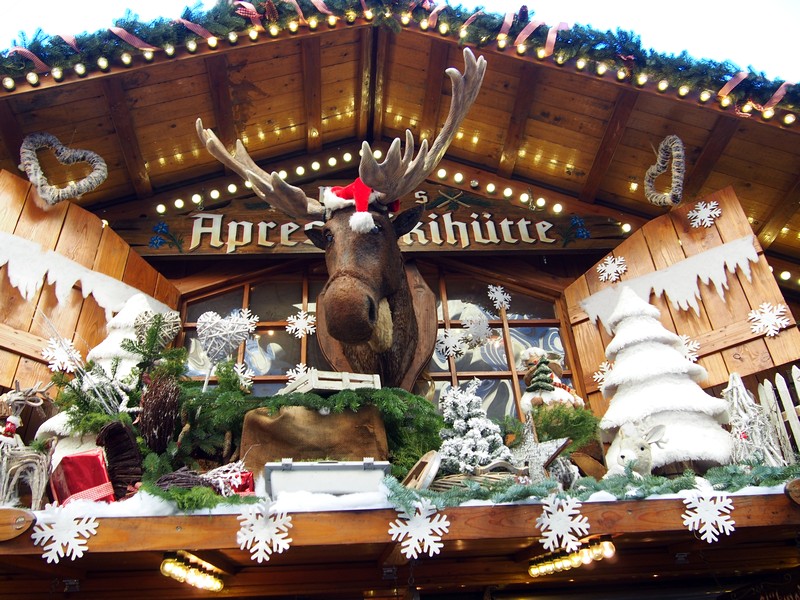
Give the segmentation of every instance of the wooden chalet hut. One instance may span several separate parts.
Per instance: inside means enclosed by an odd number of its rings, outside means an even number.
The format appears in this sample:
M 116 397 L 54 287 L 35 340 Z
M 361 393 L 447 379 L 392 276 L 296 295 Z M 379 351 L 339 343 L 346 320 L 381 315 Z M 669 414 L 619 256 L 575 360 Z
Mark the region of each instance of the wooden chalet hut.
M 196 133 L 198 117 L 230 150 L 239 138 L 258 165 L 316 196 L 318 187 L 354 181 L 363 140 L 382 152 L 409 128 L 418 140 L 435 138 L 449 110 L 451 86 L 444 69 L 463 66 L 462 43 L 488 61 L 483 87 L 439 166 L 401 205 L 426 205 L 418 226 L 399 242 L 408 262 L 435 295 L 438 332 L 463 329 L 474 305 L 489 305 L 487 286 L 503 286 L 511 306 L 489 324 L 497 336 L 487 347 L 448 357 L 434 353 L 412 390 L 436 402 L 443 388 L 480 378 L 488 416 L 517 415 L 522 393 L 520 352 L 533 345 L 564 355 L 564 376 L 599 417 L 609 408 L 595 380 L 611 335 L 589 301 L 612 284 L 649 280 L 732 250 L 737 240 L 751 240 L 747 270 L 727 270 L 721 280 L 698 282 L 691 308 L 653 292 L 664 328 L 697 341 L 699 362 L 709 373 L 703 389 L 718 397 L 736 372 L 752 390 L 800 360 L 800 338 L 794 321 L 800 296 L 800 101 L 796 86 L 771 106 L 779 86 L 752 76 L 731 90 L 707 73 L 681 79 L 677 60 L 657 62 L 629 40 L 605 34 L 611 45 L 590 43 L 588 30 L 557 31 L 553 47 L 545 24 L 514 46 L 526 23 L 519 14 L 505 32 L 502 15 L 466 16 L 449 7 L 433 15 L 416 3 L 348 2 L 328 16 L 301 0 L 301 20 L 289 3 L 262 3 L 254 16 L 224 3 L 207 15 L 185 14 L 182 22 L 122 23 L 134 37 L 122 42 L 110 31 L 78 39 L 79 54 L 61 39 L 29 49 L 46 63 L 42 69 L 25 54 L 4 57 L 0 120 L 0 392 L 49 380 L 51 373 L 41 351 L 55 334 L 69 340 L 84 355 L 107 336 L 106 325 L 126 297 L 141 292 L 181 314 L 178 344 L 189 349 L 188 374 L 203 378 L 192 362 L 199 314 L 247 308 L 260 316 L 252 342 L 236 351 L 254 369 L 254 392 L 270 396 L 285 386 L 296 364 L 338 370 L 316 335 L 296 338 L 285 327 L 298 310 L 312 315 L 327 274 L 323 254 L 305 239 L 303 223 L 270 207 L 205 150 Z M 483 598 L 795 598 L 800 592 L 800 508 L 795 495 L 751 493 L 734 496 L 735 531 L 711 545 L 684 526 L 685 503 L 677 497 L 583 503 L 593 540 L 610 537 L 618 550 L 615 558 L 532 579 L 528 564 L 544 553 L 535 521 L 542 508 L 531 502 L 447 508 L 449 527 L 439 554 L 409 559 L 386 530 L 398 514 L 390 507 L 293 513 L 290 549 L 256 563 L 236 539 L 236 514 L 102 518 L 81 558 L 47 562 L 30 534 L 31 519 L 4 518 L 0 525 L 0 599 L 69 598 Z M 50 133 L 68 148 L 90 150 L 104 159 L 109 173 L 101 185 L 77 198 L 49 206 L 19 168 L 22 143 L 38 132 Z M 654 205 L 645 197 L 645 178 L 664 137 L 676 135 L 686 148 L 682 203 L 675 207 Z M 164 555 L 185 550 L 219 567 L 226 587 L 206 593 L 160 574 Z M 773 336 L 753 329 L 749 314 L 765 304 L 787 307 L 788 324 Z M 63 187 L 86 176 L 89 170 L 37 153 L 50 184 Z M 783 409 L 788 428 L 800 426 L 794 407 Z M 38 424 L 34 417 L 18 433 L 30 441 Z M 63 259 L 78 274 L 64 287 Z M 669 172 L 655 183 L 660 192 L 669 187 Z M 101 273 L 104 286 L 89 285 Z

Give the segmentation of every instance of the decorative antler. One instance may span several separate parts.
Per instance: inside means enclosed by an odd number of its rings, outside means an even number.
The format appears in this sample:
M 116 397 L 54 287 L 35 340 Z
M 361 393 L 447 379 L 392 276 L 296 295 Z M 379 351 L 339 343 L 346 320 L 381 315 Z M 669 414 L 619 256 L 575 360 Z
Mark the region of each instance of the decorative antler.
M 422 141 L 418 154 L 414 158 L 414 140 L 411 131 L 405 130 L 405 149 L 401 156 L 400 146 L 402 141 L 396 137 L 391 144 L 384 161 L 377 164 L 370 146 L 366 141 L 362 145 L 362 154 L 359 172 L 361 178 L 370 188 L 383 195 L 377 200 L 382 204 L 388 204 L 410 192 L 420 184 L 436 167 L 443 157 L 455 136 L 460 125 L 476 98 L 482 83 L 487 63 L 483 57 L 476 59 L 470 48 L 465 48 L 463 52 L 465 66 L 463 76 L 456 68 L 449 68 L 445 71 L 451 80 L 453 90 L 449 114 L 439 134 L 430 146 L 429 151 L 427 140 Z
M 196 122 L 196 127 L 198 135 L 210 154 L 245 180 L 250 182 L 256 195 L 282 212 L 292 217 L 310 219 L 321 218 L 325 213 L 325 209 L 318 200 L 310 198 L 299 188 L 286 183 L 276 172 L 268 173 L 259 167 L 248 154 L 241 141 L 237 139 L 234 153 L 230 154 L 212 130 L 203 128 L 202 120 L 198 118 Z

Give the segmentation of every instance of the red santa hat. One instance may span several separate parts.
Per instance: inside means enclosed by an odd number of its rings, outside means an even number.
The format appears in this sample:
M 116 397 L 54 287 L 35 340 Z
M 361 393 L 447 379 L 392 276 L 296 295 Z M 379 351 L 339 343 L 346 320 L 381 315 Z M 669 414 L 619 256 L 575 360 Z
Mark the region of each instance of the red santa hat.
M 352 230 L 358 233 L 367 233 L 375 227 L 374 219 L 369 211 L 369 204 L 377 200 L 379 195 L 363 182 L 359 177 L 347 186 L 335 186 L 323 188 L 322 201 L 328 214 L 345 207 L 355 206 L 356 211 L 351 215 L 349 223 Z M 392 210 L 396 210 L 398 202 L 393 202 L 388 208 Z

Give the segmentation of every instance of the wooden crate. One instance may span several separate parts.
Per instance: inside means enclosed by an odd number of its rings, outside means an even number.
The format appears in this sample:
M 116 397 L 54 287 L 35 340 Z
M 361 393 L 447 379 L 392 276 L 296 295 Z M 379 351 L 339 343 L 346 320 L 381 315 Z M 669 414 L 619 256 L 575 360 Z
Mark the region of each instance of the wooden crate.
M 331 394 L 342 390 L 363 388 L 380 389 L 381 387 L 379 374 L 362 374 L 343 372 L 321 371 L 312 369 L 279 391 L 278 395 L 293 393 L 299 393 L 314 392 L 322 395 Z

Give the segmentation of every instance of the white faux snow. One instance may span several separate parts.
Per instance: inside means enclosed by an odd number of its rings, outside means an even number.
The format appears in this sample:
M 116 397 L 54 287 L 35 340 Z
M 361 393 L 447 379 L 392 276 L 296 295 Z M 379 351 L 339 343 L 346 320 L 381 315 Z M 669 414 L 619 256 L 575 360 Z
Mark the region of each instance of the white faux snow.
M 295 337 L 300 338 L 313 334 L 316 330 L 316 316 L 307 314 L 306 312 L 301 310 L 296 315 L 290 316 L 287 319 L 286 331 L 295 335 Z
M 693 494 L 683 500 L 687 507 L 687 511 L 681 515 L 683 519 L 683 524 L 691 531 L 699 531 L 701 539 L 709 543 L 716 542 L 721 534 L 730 535 L 734 530 L 735 521 L 731 519 L 730 514 L 734 508 L 732 499 L 726 494 L 722 492 L 708 492 L 696 490 Z
M 241 524 L 240 528 L 236 535 L 236 540 L 242 550 L 247 549 L 251 554 L 251 559 L 259 562 L 268 561 L 272 552 L 279 553 L 289 549 L 292 539 L 288 537 L 288 529 L 292 527 L 291 517 L 284 512 L 280 513 L 273 513 L 270 501 L 261 501 L 254 504 L 245 506 L 238 518 Z
M 488 285 L 488 295 L 494 306 L 497 310 L 510 308 L 511 296 L 506 292 L 502 286 Z
M 627 266 L 624 257 L 618 257 L 608 256 L 597 267 L 597 271 L 599 275 L 599 280 L 605 282 L 615 282 L 619 280 L 622 274 L 624 274 L 627 270 Z
M 658 298 L 664 294 L 676 310 L 687 310 L 691 308 L 699 315 L 699 292 L 698 281 L 708 285 L 713 284 L 720 297 L 724 299 L 724 291 L 727 287 L 727 272 L 735 273 L 737 267 L 749 282 L 751 278 L 750 262 L 755 263 L 759 260 L 754 244 L 755 236 L 749 235 L 685 259 L 664 269 L 638 277 L 626 280 L 624 285 L 634 291 L 641 299 L 648 300 L 652 291 Z M 580 305 L 594 324 L 599 318 L 605 325 L 607 332 L 611 331 L 608 319 L 617 304 L 620 287 L 610 286 L 582 300 Z
M 401 542 L 401 552 L 409 559 L 416 559 L 422 553 L 426 553 L 432 557 L 439 553 L 443 545 L 441 540 L 443 534 L 449 531 L 449 522 L 445 514 L 437 514 L 437 508 L 424 498 L 414 504 L 414 514 L 409 514 L 403 510 L 398 510 L 399 516 L 397 520 L 390 523 L 388 532 L 391 536 L 392 540 Z
M 536 524 L 542 533 L 540 541 L 545 549 L 552 552 L 561 549 L 572 552 L 580 548 L 580 538 L 588 533 L 590 525 L 586 516 L 580 514 L 581 501 L 572 497 L 560 498 L 555 494 L 551 494 L 542 500 L 543 506 L 543 513 L 536 519 Z
M 58 563 L 61 558 L 67 557 L 73 560 L 81 558 L 88 549 L 88 539 L 97 533 L 98 523 L 93 516 L 76 517 L 73 510 L 68 506 L 62 507 L 55 504 L 47 504 L 44 511 L 38 512 L 31 537 L 34 544 L 43 547 L 42 556 L 50 563 Z
M 751 323 L 751 331 L 758 334 L 763 333 L 768 337 L 777 336 L 780 330 L 789 326 L 791 322 L 789 318 L 785 315 L 787 307 L 781 303 L 775 306 L 768 302 L 764 302 L 760 304 L 758 309 L 751 310 L 748 315 L 748 319 Z
M 715 220 L 721 216 L 722 212 L 717 201 L 712 201 L 708 202 L 702 201 L 698 201 L 692 210 L 687 213 L 690 223 L 693 228 L 698 228 L 702 226 L 708 228 L 712 226 Z

